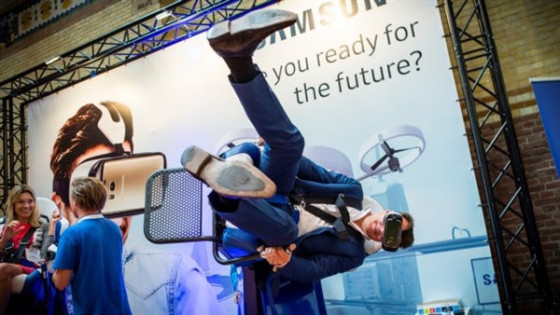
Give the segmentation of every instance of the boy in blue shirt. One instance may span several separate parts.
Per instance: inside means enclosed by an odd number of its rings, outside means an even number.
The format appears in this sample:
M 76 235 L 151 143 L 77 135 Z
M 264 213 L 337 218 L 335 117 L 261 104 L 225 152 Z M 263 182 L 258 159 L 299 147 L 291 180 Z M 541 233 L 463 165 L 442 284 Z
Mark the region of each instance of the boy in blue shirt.
M 127 315 L 131 314 L 125 289 L 122 264 L 122 237 L 119 229 L 115 223 L 103 217 L 100 213 L 104 206 L 107 199 L 107 193 L 105 187 L 98 179 L 91 177 L 82 177 L 74 180 L 71 184 L 70 204 L 73 213 L 79 220 L 65 231 L 61 238 L 53 266 L 55 270 L 52 278 L 55 285 L 59 290 L 64 290 L 70 283 L 72 287 L 74 314 L 120 314 Z

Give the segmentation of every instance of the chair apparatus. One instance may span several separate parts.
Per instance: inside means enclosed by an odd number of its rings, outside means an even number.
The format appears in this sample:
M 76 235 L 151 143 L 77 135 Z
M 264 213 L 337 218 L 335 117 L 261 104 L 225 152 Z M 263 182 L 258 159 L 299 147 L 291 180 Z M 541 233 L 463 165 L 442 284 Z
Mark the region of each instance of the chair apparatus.
M 296 283 L 270 272 L 270 268 L 266 268 L 267 264 L 260 256 L 257 249 L 263 243 L 251 235 L 227 222 L 214 213 L 212 217 L 212 235 L 204 235 L 202 230 L 203 206 L 202 183 L 191 175 L 183 168 L 172 168 L 156 171 L 148 180 L 146 186 L 146 203 L 144 219 L 144 233 L 149 241 L 160 244 L 167 243 L 209 241 L 213 242 L 213 256 L 218 263 L 242 268 L 243 279 L 243 307 L 248 314 L 291 314 L 304 311 L 308 314 L 326 314 L 326 308 L 324 302 L 320 281 L 313 283 Z

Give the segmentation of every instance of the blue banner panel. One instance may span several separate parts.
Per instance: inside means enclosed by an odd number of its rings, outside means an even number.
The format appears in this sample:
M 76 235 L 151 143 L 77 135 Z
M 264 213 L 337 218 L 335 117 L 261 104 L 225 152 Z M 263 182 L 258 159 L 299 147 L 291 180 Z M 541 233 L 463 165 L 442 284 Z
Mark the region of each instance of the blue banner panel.
M 531 81 L 543 124 L 547 137 L 549 145 L 556 167 L 559 178 L 560 176 L 560 124 L 557 123 L 560 119 L 560 77 L 554 78 L 532 78 Z

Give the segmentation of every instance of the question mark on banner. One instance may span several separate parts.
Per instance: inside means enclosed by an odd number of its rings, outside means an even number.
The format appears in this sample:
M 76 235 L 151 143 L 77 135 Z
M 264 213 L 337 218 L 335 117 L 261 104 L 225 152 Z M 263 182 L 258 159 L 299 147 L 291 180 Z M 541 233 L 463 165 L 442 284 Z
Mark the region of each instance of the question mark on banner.
M 415 69 L 418 71 L 420 70 L 419 65 L 419 60 L 421 59 L 422 55 L 423 54 L 419 51 L 417 50 L 410 53 L 411 56 L 416 54 L 419 56 L 416 59 L 416 60 L 415 64 L 417 68 Z

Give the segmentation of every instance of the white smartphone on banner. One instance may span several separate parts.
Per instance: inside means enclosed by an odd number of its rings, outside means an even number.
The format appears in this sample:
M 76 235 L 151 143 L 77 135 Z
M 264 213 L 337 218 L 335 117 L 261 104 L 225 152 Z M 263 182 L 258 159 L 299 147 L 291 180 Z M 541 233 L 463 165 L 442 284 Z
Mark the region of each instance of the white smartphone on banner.
M 72 175 L 72 179 L 78 176 L 86 176 L 97 177 L 104 183 L 108 194 L 105 206 L 100 213 L 107 217 L 116 217 L 125 216 L 142 213 L 145 208 L 146 183 L 148 179 L 155 171 L 166 168 L 166 161 L 165 156 L 161 153 L 141 153 L 139 154 L 127 155 L 123 156 L 102 158 L 89 161 L 80 164 Z

